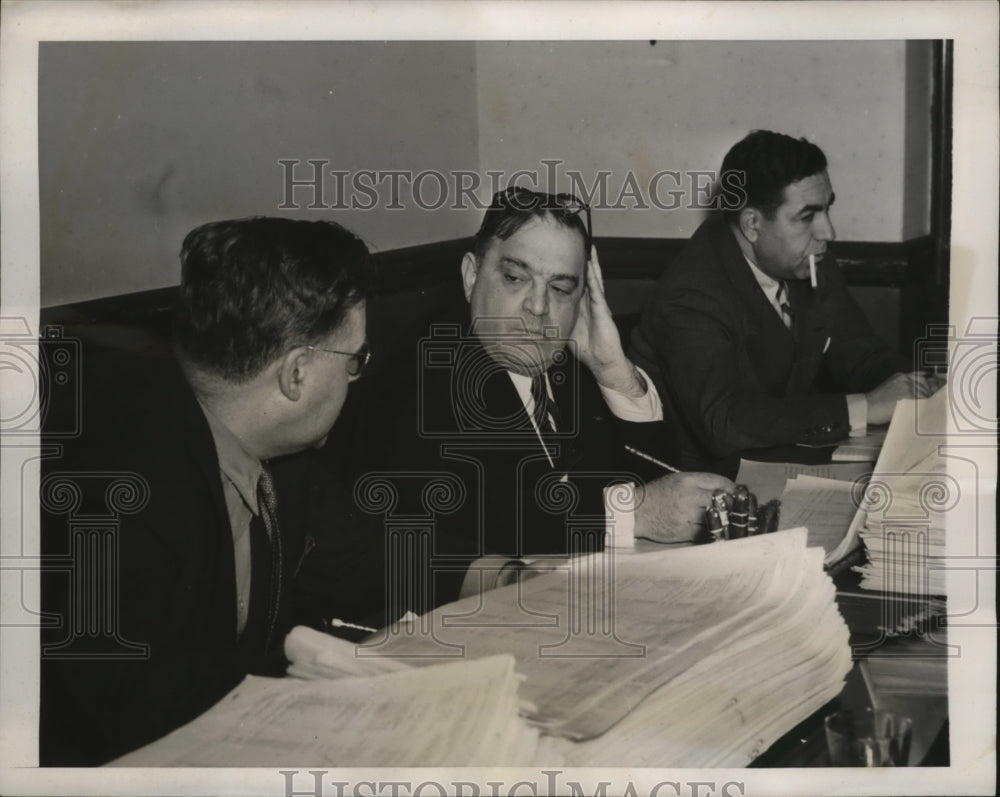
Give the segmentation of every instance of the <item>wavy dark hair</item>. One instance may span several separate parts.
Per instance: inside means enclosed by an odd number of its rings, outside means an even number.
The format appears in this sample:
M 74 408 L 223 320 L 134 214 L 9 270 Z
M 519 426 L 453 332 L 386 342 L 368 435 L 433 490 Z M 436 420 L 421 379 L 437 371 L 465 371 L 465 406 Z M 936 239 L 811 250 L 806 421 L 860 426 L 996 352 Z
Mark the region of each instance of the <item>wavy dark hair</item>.
M 237 384 L 249 380 L 292 345 L 317 343 L 340 327 L 349 309 L 365 299 L 369 285 L 368 249 L 360 238 L 334 222 L 259 217 L 212 222 L 196 228 L 185 237 L 181 252 L 182 274 L 174 321 L 174 340 L 180 356 L 194 365 Z
M 719 180 L 721 186 L 731 192 L 736 185 L 742 186 L 744 201 L 736 207 L 723 206 L 723 213 L 733 221 L 744 207 L 755 207 L 771 220 L 784 199 L 784 189 L 789 185 L 827 169 L 827 159 L 819 147 L 803 138 L 797 139 L 787 135 L 766 130 L 754 130 L 729 150 L 722 163 Z

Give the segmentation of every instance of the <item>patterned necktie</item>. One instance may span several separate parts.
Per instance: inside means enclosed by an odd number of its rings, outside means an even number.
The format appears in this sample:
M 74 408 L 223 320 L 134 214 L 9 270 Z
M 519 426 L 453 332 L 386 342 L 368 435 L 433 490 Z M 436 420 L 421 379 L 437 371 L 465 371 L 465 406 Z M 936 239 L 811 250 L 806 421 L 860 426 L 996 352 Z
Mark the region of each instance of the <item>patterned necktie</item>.
M 546 387 L 544 375 L 535 375 L 531 381 L 531 395 L 533 402 L 533 418 L 538 429 L 544 436 L 555 432 L 550 415 L 555 405 L 550 401 Z
M 558 405 L 548 396 L 545 375 L 536 375 L 531 382 L 531 394 L 533 401 L 533 408 L 532 415 L 543 443 L 548 453 L 551 464 L 555 469 L 560 469 L 566 455 L 565 442 L 555 437 L 560 421 Z
M 787 298 L 788 291 L 785 281 L 781 281 L 776 295 L 776 299 L 780 307 L 781 315 L 782 320 L 787 329 L 791 329 L 794 321 L 794 315 Z
M 258 509 L 270 542 L 271 558 L 271 566 L 266 644 L 265 650 L 270 648 L 271 643 L 276 624 L 282 588 L 282 543 L 277 520 L 277 496 L 271 475 L 265 466 L 262 470 L 258 483 Z

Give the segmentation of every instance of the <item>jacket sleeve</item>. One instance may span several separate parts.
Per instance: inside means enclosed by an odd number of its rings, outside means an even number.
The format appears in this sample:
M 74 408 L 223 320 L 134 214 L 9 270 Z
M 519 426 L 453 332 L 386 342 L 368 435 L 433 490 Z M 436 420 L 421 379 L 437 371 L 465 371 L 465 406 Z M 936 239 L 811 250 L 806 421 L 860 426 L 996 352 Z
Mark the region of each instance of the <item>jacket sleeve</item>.
M 776 397 L 769 395 L 751 366 L 746 350 L 746 331 L 742 317 L 707 291 L 692 287 L 685 291 L 675 291 L 650 306 L 646 336 L 652 343 L 666 392 L 695 437 L 717 457 L 724 457 L 741 450 L 801 443 L 821 443 L 846 437 L 850 430 L 844 394 L 822 394 Z

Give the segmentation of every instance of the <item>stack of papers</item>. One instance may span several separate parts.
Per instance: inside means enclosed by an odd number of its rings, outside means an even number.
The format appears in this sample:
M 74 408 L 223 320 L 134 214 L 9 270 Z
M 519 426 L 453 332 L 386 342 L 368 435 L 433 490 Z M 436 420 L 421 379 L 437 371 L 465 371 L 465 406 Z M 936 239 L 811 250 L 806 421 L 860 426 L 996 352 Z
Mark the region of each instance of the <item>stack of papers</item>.
M 524 716 L 544 732 L 559 739 L 560 758 L 574 765 L 656 766 L 744 766 L 781 736 L 839 693 L 851 663 L 847 628 L 836 609 L 833 583 L 823 571 L 823 550 L 806 547 L 806 530 L 799 529 L 708 546 L 616 557 L 612 551 L 570 562 L 564 570 L 442 607 L 431 614 L 429 632 L 390 634 L 372 640 L 370 654 L 402 659 L 420 667 L 435 656 L 488 656 L 511 651 L 525 680 L 520 687 Z
M 744 484 L 757 496 L 761 505 L 774 498 L 781 498 L 778 530 L 806 527 L 809 533 L 808 545 L 822 547 L 825 553 L 824 564 L 829 568 L 862 545 L 857 533 L 846 533 L 855 517 L 871 472 L 871 463 L 836 463 L 821 465 L 802 465 L 787 463 L 770 463 L 741 460 L 737 483 Z
M 789 601 L 803 601 L 799 606 L 779 605 L 751 620 L 748 627 L 652 694 L 604 736 L 564 747 L 564 760 L 571 766 L 612 766 L 627 762 L 629 766 L 738 767 L 746 766 L 784 734 L 839 694 L 851 665 L 845 625 L 834 603 L 834 586 L 828 578 L 814 579 L 808 574 L 821 571 L 819 552 L 812 548 L 798 585 L 793 576 L 787 584 Z
M 883 449 L 850 532 L 859 536 L 868 551 L 868 562 L 862 569 L 861 586 L 866 589 L 917 595 L 943 595 L 945 591 L 943 560 L 945 552 L 945 515 L 958 499 L 956 488 L 947 475 L 947 464 L 940 451 L 946 442 L 947 390 L 942 390 L 927 399 L 899 401 Z
M 857 482 L 865 484 L 872 471 L 871 463 L 836 463 L 817 465 L 807 465 L 791 463 L 782 463 L 760 462 L 741 459 L 736 483 L 746 485 L 757 497 L 761 505 L 773 499 L 782 497 L 787 481 L 800 476 L 807 476 L 850 483 Z
M 850 542 L 845 533 L 854 518 L 865 487 L 852 482 L 801 475 L 789 480 L 781 496 L 781 505 L 779 529 L 806 527 L 808 531 L 808 545 L 822 547 L 825 553 L 824 564 L 828 566 L 840 560 L 850 552 Z
M 200 718 L 161 739 L 114 762 L 118 766 L 528 766 L 742 766 L 839 693 L 851 663 L 847 629 L 836 609 L 833 584 L 822 570 L 823 550 L 806 547 L 806 530 L 798 529 L 716 545 L 617 557 L 613 552 L 571 560 L 559 571 L 442 607 L 418 622 L 392 626 L 359 646 L 302 628 L 285 639 L 292 677 L 274 679 L 250 677 Z
M 519 718 L 518 684 L 513 657 L 507 655 L 448 663 L 426 668 L 407 668 L 385 675 L 315 680 L 249 677 L 205 714 L 156 742 L 112 762 L 118 766 L 228 766 L 232 767 L 431 766 L 542 765 L 552 763 L 551 745 L 540 745 L 540 733 Z

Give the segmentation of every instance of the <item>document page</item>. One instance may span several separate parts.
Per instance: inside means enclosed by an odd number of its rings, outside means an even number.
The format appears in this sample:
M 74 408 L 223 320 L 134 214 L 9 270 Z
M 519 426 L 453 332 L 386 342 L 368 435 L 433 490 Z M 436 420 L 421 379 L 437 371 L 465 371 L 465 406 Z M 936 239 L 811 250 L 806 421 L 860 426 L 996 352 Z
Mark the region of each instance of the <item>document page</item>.
M 781 497 L 787 480 L 802 475 L 836 480 L 850 483 L 871 473 L 872 469 L 870 462 L 858 463 L 834 463 L 819 465 L 803 465 L 791 463 L 772 463 L 741 460 L 738 474 L 735 480 L 737 484 L 744 484 L 757 496 L 760 503 Z M 788 529 L 792 526 L 782 526 Z
M 525 765 L 534 763 L 539 734 L 518 718 L 517 680 L 512 656 L 495 656 L 367 678 L 304 681 L 299 679 L 249 677 L 207 713 L 162 739 L 113 762 L 117 766 L 366 766 Z
M 822 547 L 826 554 L 826 565 L 836 561 L 850 552 L 845 541 L 848 530 L 864 491 L 849 482 L 801 475 L 788 481 L 781 497 L 781 508 L 779 525 L 780 529 L 804 526 L 809 530 L 807 545 Z

